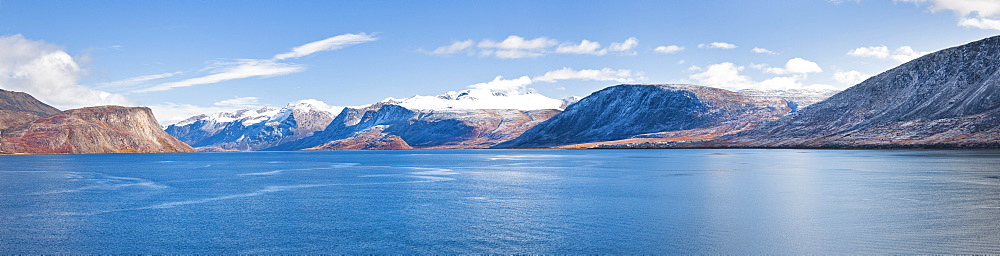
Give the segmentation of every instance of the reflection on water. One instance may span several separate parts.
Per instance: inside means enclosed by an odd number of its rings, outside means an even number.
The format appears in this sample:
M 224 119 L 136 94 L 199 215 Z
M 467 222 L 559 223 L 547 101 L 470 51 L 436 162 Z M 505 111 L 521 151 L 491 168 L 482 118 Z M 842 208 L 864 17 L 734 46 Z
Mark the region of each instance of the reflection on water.
M 741 150 L 431 150 L 416 151 L 261 152 L 245 153 L 15 156 L 0 157 L 0 252 L 17 254 L 176 253 L 205 253 L 289 254 L 298 253 L 393 254 L 664 254 L 789 254 L 1000 253 L 1000 151 Z

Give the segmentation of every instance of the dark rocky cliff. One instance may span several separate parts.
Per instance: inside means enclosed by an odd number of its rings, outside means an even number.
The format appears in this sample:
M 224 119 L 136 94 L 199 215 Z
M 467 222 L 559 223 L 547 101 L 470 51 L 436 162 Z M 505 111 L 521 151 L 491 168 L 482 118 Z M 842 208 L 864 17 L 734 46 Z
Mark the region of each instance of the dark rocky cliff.
M 884 72 L 827 99 L 777 121 L 743 133 L 715 142 L 712 146 L 834 148 L 941 147 L 1000 147 L 1000 35 L 929 54 Z
M 791 110 L 786 101 L 779 98 L 769 98 L 753 97 L 721 89 L 690 85 L 617 85 L 594 93 L 569 106 L 565 111 L 525 132 L 516 139 L 500 144 L 497 148 L 532 148 L 617 140 L 642 137 L 653 138 L 684 137 L 688 139 L 696 138 L 705 139 L 748 129 L 766 121 L 777 119 Z

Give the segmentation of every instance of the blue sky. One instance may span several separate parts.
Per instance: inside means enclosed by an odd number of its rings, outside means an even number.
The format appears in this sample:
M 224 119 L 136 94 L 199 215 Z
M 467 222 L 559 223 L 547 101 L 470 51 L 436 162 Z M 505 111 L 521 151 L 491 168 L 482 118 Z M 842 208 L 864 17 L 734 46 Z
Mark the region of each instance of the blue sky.
M 349 106 L 373 103 L 388 97 L 402 98 L 417 95 L 434 95 L 497 79 L 531 78 L 524 86 L 550 97 L 585 96 L 604 87 L 624 83 L 687 83 L 732 89 L 815 88 L 843 89 L 922 54 L 996 35 L 1000 29 L 1000 0 L 789 1 L 16 1 L 2 0 L 0 8 L 0 88 L 27 92 L 62 109 L 100 104 L 151 105 L 165 123 L 189 114 L 245 107 L 278 106 L 301 99 L 317 99 L 332 105 Z

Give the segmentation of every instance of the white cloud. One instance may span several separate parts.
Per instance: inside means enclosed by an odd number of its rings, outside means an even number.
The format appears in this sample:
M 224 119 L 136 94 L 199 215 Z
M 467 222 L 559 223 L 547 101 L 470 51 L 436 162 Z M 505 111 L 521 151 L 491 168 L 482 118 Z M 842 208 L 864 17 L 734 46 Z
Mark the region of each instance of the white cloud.
M 578 42 L 561 42 L 557 40 L 544 37 L 529 39 L 515 35 L 511 35 L 499 42 L 489 39 L 485 39 L 478 42 L 471 40 L 455 42 L 450 45 L 438 47 L 433 51 L 419 51 L 431 55 L 448 55 L 463 52 L 471 54 L 476 53 L 483 57 L 494 57 L 504 59 L 537 58 L 551 54 L 569 54 L 602 56 L 612 52 L 628 55 L 636 54 L 633 50 L 638 44 L 638 39 L 631 37 L 622 42 L 611 43 L 609 47 L 602 47 L 602 43 L 585 39 Z
M 741 74 L 745 67 L 728 62 L 710 65 L 703 72 L 690 75 L 689 78 L 702 85 L 732 90 L 751 89 L 768 90 L 807 89 L 828 89 L 832 88 L 831 86 L 818 84 L 806 85 L 803 83 L 807 78 L 807 74 L 796 74 L 789 76 L 779 76 L 770 78 L 760 82 L 754 81 L 751 77 Z
M 157 74 L 141 76 L 128 78 L 116 81 L 109 82 L 98 84 L 98 88 L 110 87 L 129 86 L 135 85 L 150 81 L 166 78 L 182 74 L 183 72 L 177 71 L 179 72 L 174 72 Z
M 326 39 L 305 44 L 294 48 L 290 52 L 274 55 L 273 60 L 282 60 L 292 58 L 298 58 L 318 52 L 323 51 L 337 50 L 348 46 L 378 40 L 373 35 L 369 35 L 364 33 L 358 34 L 346 34 L 334 36 Z
M 239 59 L 232 61 L 218 61 L 203 70 L 207 70 L 210 74 L 178 81 L 162 83 L 130 92 L 137 93 L 164 91 L 176 88 L 187 87 L 198 85 L 211 84 L 232 80 L 254 77 L 270 77 L 290 74 L 305 70 L 305 66 L 292 63 L 280 62 L 284 60 L 305 56 L 322 51 L 337 50 L 348 46 L 378 40 L 374 36 L 363 33 L 359 34 L 346 34 L 335 36 L 322 40 L 308 43 L 294 48 L 289 52 L 275 55 L 272 59 Z
M 819 65 L 814 62 L 800 58 L 794 58 L 788 60 L 783 68 L 766 68 L 764 72 L 781 75 L 786 74 L 799 74 L 816 73 L 823 72 Z M 758 69 L 762 69 L 766 67 L 766 65 L 762 66 L 752 66 Z
M 931 10 L 937 11 L 940 10 L 951 10 L 961 15 L 970 15 L 974 13 L 980 16 L 989 16 L 1000 15 L 1000 1 L 990 0 L 895 0 L 899 2 L 910 2 L 920 4 L 930 2 L 931 4 Z
M 613 43 L 606 49 L 609 51 L 616 52 L 620 52 L 629 51 L 638 46 L 638 39 L 634 37 L 630 37 L 623 42 L 621 43 Z
M 496 42 L 488 39 L 481 41 L 477 47 L 484 48 L 510 49 L 529 50 L 537 50 L 546 48 L 558 44 L 557 40 L 540 37 L 534 39 L 528 40 L 522 37 L 514 35 L 512 35 L 500 42 Z
M 213 103 L 213 105 L 218 106 L 243 107 L 250 106 L 257 106 L 259 103 L 259 98 L 255 97 L 235 97 L 237 98 L 228 99 Z
M 685 48 L 680 46 L 674 45 L 669 45 L 667 46 L 659 46 L 655 48 L 654 49 L 655 52 L 666 54 L 675 53 L 684 50 Z
M 983 29 L 1000 30 L 1000 1 L 992 0 L 894 0 L 898 2 L 911 2 L 916 4 L 931 3 L 930 7 L 931 11 L 950 10 L 956 13 L 959 17 L 959 26 Z
M 466 40 L 464 41 L 454 42 L 453 44 L 436 48 L 435 50 L 427 53 L 433 55 L 448 55 L 461 52 L 466 52 L 476 44 L 471 40 Z
M 862 73 L 858 71 L 854 70 L 848 71 L 838 71 L 834 73 L 833 78 L 837 81 L 843 84 L 850 85 L 854 85 L 859 83 L 870 77 L 870 75 Z
M 777 53 L 770 50 L 763 48 L 755 47 L 751 49 L 751 52 L 756 53 L 765 54 L 769 54 L 773 55 L 777 54 Z
M 748 76 L 740 75 L 740 73 L 745 68 L 729 62 L 723 62 L 725 63 L 716 64 L 708 66 L 705 72 L 690 75 L 689 78 L 697 81 L 702 85 L 730 89 L 741 89 L 746 87 L 750 87 L 753 83 L 752 79 Z
M 847 55 L 861 57 L 867 57 L 881 59 L 892 59 L 901 62 L 906 62 L 927 54 L 932 52 L 915 51 L 911 46 L 902 46 L 898 48 L 890 53 L 889 48 L 885 46 L 872 46 L 870 47 L 860 47 L 848 52 Z
M 891 56 L 891 58 L 897 61 L 902 62 L 906 62 L 920 57 L 927 54 L 932 52 L 920 52 L 915 50 L 909 46 L 903 46 L 896 49 Z
M 847 54 L 851 56 L 864 57 L 871 57 L 875 58 L 884 59 L 888 58 L 890 54 L 888 47 L 884 46 L 872 46 L 870 47 L 860 47 L 850 51 Z
M 496 76 L 492 81 L 470 85 L 467 87 L 474 89 L 491 90 L 495 91 L 506 92 L 510 94 L 520 94 L 525 92 L 526 86 L 533 83 L 532 79 L 527 76 L 522 76 L 518 78 L 514 79 L 505 79 L 501 76 Z
M 208 69 L 212 70 L 213 74 L 174 82 L 163 83 L 152 87 L 132 91 L 137 93 L 161 91 L 169 90 L 174 88 L 187 87 L 196 85 L 211 84 L 230 80 L 254 77 L 269 77 L 283 75 L 303 71 L 305 68 L 301 65 L 276 62 L 271 60 L 244 59 L 231 62 L 218 62 Z
M 530 58 L 542 57 L 545 53 L 532 51 L 514 49 L 512 50 L 504 50 L 488 51 L 484 51 L 484 53 L 493 53 L 497 58 L 506 59 L 513 59 Z M 491 55 L 487 54 L 485 55 Z
M 99 105 L 115 105 L 134 106 L 134 102 L 122 95 L 97 90 L 77 83 L 87 72 L 78 65 L 77 61 L 60 47 L 46 42 L 27 39 L 19 34 L 10 36 L 0 36 L 0 89 L 25 92 L 48 104 L 58 108 L 65 109 Z
M 705 44 L 699 44 L 698 46 L 699 48 L 718 49 L 732 49 L 737 48 L 737 45 L 729 43 L 723 42 L 711 42 L 713 43 Z
M 959 21 L 959 25 L 965 27 L 971 27 L 975 28 L 984 29 L 1000 30 L 1000 20 L 996 19 L 982 18 L 964 18 Z
M 554 82 L 561 80 L 575 79 L 580 80 L 607 81 L 614 81 L 623 83 L 632 82 L 645 79 L 641 73 L 637 73 L 627 69 L 614 69 L 606 68 L 598 70 L 592 69 L 575 70 L 570 68 L 562 68 L 564 69 L 555 70 L 547 72 L 541 76 L 537 76 L 532 79 L 533 81 Z
M 582 40 L 580 44 L 564 44 L 555 49 L 557 53 L 576 54 L 580 54 L 595 55 L 599 56 L 607 53 L 607 50 L 602 50 L 600 43 L 587 40 Z

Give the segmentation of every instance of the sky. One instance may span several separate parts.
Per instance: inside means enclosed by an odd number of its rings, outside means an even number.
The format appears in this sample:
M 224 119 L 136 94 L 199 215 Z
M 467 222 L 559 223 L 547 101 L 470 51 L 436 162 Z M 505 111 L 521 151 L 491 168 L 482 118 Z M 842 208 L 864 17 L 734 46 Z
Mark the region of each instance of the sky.
M 335 106 L 358 106 L 392 98 L 433 95 L 479 87 L 501 86 L 557 98 L 584 96 L 606 87 L 624 83 L 693 84 L 729 89 L 845 89 L 871 76 L 931 52 L 1000 34 L 1000 0 L 925 0 L 599 1 L 90 1 L 0 0 L 0 89 L 27 92 L 60 110 L 98 105 L 149 106 L 164 126 L 196 114 L 266 106 L 280 107 L 297 100 L 316 99 Z

